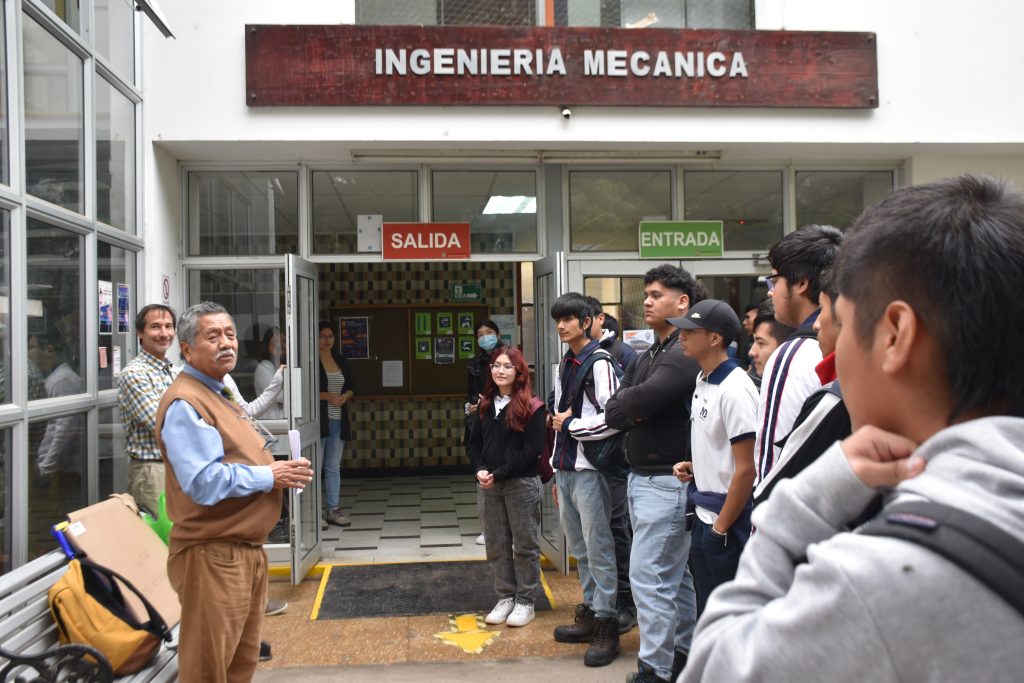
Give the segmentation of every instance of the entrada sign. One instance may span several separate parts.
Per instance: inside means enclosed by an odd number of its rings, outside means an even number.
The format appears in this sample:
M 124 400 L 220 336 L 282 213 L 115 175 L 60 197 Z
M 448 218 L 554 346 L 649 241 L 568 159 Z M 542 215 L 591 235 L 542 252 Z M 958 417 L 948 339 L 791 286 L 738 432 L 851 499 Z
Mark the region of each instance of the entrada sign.
M 662 29 L 647 30 L 583 27 L 398 26 L 324 25 L 247 25 L 246 30 L 247 105 L 251 106 L 472 105 L 543 105 L 873 108 L 878 106 L 876 41 L 873 33 Z
M 698 258 L 719 257 L 723 256 L 723 221 L 646 221 L 639 224 L 639 254 L 641 258 Z
M 382 256 L 384 260 L 400 259 L 405 260 L 439 260 L 468 259 L 470 255 L 470 223 L 384 223 L 382 227 Z

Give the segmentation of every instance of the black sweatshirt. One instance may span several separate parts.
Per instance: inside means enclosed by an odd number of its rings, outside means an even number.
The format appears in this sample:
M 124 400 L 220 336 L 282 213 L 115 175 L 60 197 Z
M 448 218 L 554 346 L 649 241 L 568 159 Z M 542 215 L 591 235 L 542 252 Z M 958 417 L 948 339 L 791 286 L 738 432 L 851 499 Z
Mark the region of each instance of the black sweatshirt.
M 495 482 L 518 477 L 538 476 L 538 459 L 546 449 L 546 412 L 542 409 L 535 410 L 522 433 L 509 428 L 506 420 L 507 406 L 496 415 L 493 401 L 484 416 L 477 412 L 472 413 L 469 439 L 467 445 L 474 473 L 485 469 L 494 475 Z

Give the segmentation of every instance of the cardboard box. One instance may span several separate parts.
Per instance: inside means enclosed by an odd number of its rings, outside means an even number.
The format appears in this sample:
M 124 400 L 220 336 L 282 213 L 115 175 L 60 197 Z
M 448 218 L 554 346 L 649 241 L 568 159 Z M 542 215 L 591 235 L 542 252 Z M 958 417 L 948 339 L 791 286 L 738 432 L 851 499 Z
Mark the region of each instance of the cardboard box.
M 134 500 L 129 494 L 116 494 L 99 503 L 68 514 L 69 525 L 64 534 L 74 550 L 84 553 L 93 561 L 123 575 L 146 597 L 164 619 L 170 629 L 180 621 L 180 605 L 177 594 L 170 585 L 167 574 L 168 548 L 140 517 Z M 122 589 L 126 600 L 139 620 L 149 620 L 144 605 L 127 589 Z

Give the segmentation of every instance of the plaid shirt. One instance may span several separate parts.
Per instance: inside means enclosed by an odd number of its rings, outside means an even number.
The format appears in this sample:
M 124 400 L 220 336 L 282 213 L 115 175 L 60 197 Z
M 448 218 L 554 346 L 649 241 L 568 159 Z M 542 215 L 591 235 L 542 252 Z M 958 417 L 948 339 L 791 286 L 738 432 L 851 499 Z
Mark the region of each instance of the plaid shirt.
M 119 383 L 119 407 L 127 439 L 126 451 L 129 457 L 141 460 L 162 460 L 156 437 L 156 416 L 159 403 L 164 393 L 173 381 L 170 362 L 165 359 L 160 360 L 143 349 L 121 372 Z

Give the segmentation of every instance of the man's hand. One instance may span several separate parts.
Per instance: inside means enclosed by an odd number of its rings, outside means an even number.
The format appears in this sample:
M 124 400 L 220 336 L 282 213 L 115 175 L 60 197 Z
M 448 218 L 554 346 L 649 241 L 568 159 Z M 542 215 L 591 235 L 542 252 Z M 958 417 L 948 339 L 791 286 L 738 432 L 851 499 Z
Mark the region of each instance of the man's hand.
M 675 464 L 672 471 L 673 475 L 683 483 L 690 483 L 693 479 L 693 471 L 692 462 L 688 461 L 683 461 Z
M 864 426 L 842 441 L 840 445 L 855 475 L 867 486 L 874 488 L 891 488 L 903 481 L 921 473 L 925 467 L 925 459 L 913 454 L 918 444 L 904 437 L 869 426 Z
M 552 418 L 552 428 L 556 431 L 560 431 L 565 420 L 572 418 L 572 410 L 570 406 L 565 412 L 559 413 L 555 413 Z
M 303 489 L 312 480 L 313 474 L 310 461 L 304 458 L 293 460 L 275 460 L 270 467 L 274 476 L 274 489 L 292 488 Z
M 477 472 L 477 480 L 481 488 L 486 489 L 494 488 L 494 475 L 486 470 L 481 470 Z

